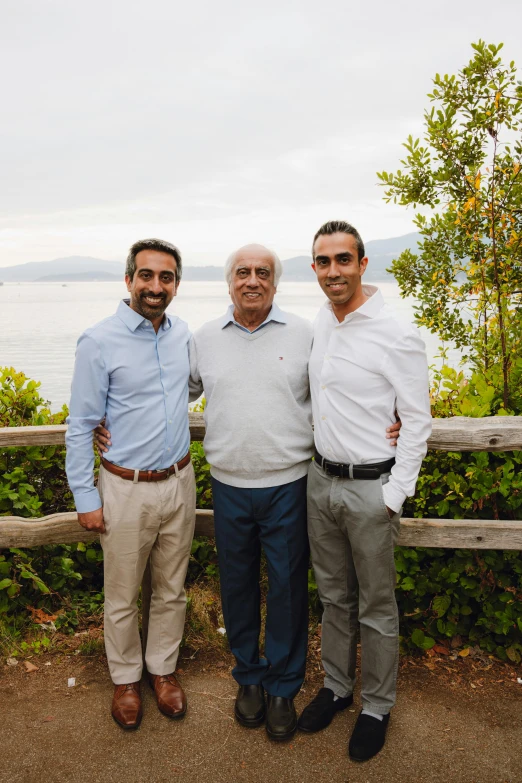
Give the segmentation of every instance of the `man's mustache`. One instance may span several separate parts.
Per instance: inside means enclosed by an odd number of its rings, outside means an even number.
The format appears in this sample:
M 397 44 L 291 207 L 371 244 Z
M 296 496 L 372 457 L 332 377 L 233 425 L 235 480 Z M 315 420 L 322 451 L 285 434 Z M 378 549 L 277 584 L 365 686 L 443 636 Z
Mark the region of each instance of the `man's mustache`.
M 164 301 L 166 300 L 166 296 L 164 293 L 160 294 L 155 294 L 151 292 L 142 292 L 140 295 L 140 299 L 145 299 L 146 297 L 150 297 Z

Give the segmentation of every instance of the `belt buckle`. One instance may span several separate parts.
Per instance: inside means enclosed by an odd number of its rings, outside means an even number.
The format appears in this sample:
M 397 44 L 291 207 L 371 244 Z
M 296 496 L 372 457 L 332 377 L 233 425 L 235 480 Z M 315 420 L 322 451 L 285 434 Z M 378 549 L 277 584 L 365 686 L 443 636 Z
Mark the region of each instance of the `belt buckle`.
M 341 463 L 337 463 L 323 458 L 323 468 L 326 474 L 336 477 L 340 477 L 341 473 Z M 338 472 L 335 472 L 330 468 L 336 468 Z

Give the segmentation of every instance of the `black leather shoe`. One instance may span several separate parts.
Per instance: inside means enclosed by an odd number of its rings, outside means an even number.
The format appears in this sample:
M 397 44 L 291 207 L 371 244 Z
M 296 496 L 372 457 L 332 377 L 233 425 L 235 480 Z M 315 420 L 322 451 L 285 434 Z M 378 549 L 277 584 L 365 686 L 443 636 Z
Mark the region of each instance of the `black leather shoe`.
M 311 733 L 319 731 L 327 727 L 331 722 L 336 713 L 345 709 L 353 703 L 353 694 L 343 698 L 339 698 L 334 701 L 334 694 L 331 689 L 322 687 L 313 700 L 306 706 L 298 720 L 298 727 L 300 731 Z
M 249 728 L 254 728 L 259 726 L 264 722 L 266 710 L 265 704 L 264 691 L 262 685 L 243 685 L 239 687 L 235 703 L 235 716 L 238 722 L 242 725 Z
M 364 761 L 369 759 L 376 755 L 384 746 L 386 731 L 390 716 L 389 714 L 383 716 L 382 721 L 371 716 L 363 714 L 361 712 L 358 718 L 349 742 L 349 755 L 353 760 L 360 761 Z
M 268 735 L 271 739 L 281 741 L 289 739 L 294 735 L 297 727 L 297 717 L 294 705 L 292 699 L 276 696 L 272 696 L 268 694 L 266 729 Z

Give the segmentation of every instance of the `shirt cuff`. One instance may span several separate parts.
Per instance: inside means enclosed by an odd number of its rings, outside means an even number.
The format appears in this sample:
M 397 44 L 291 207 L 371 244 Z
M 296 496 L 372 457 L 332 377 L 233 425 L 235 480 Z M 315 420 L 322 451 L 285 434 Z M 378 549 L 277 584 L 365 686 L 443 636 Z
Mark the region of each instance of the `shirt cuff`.
M 97 510 L 102 507 L 100 496 L 98 491 L 95 487 L 88 491 L 85 491 L 79 494 L 78 493 L 74 494 L 75 505 L 78 513 L 86 513 Z
M 391 509 L 396 513 L 400 511 L 406 499 L 406 495 L 398 488 L 394 486 L 392 477 L 389 482 L 383 485 L 383 494 L 385 505 Z

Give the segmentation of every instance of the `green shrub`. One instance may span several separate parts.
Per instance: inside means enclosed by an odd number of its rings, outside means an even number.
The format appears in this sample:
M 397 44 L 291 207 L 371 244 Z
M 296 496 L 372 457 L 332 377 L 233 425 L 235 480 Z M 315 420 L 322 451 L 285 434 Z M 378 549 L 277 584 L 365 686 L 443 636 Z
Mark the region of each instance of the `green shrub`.
M 0 515 L 13 515 L 25 517 L 42 516 L 41 510 L 44 505 L 46 514 L 74 509 L 72 496 L 69 490 L 64 470 L 65 446 L 32 446 L 24 448 L 5 448 L 0 451 Z M 59 413 L 52 414 L 46 402 L 39 396 L 40 383 L 28 379 L 23 373 L 17 372 L 12 368 L 0 368 L 0 427 L 54 425 L 64 423 L 67 413 L 65 405 Z

